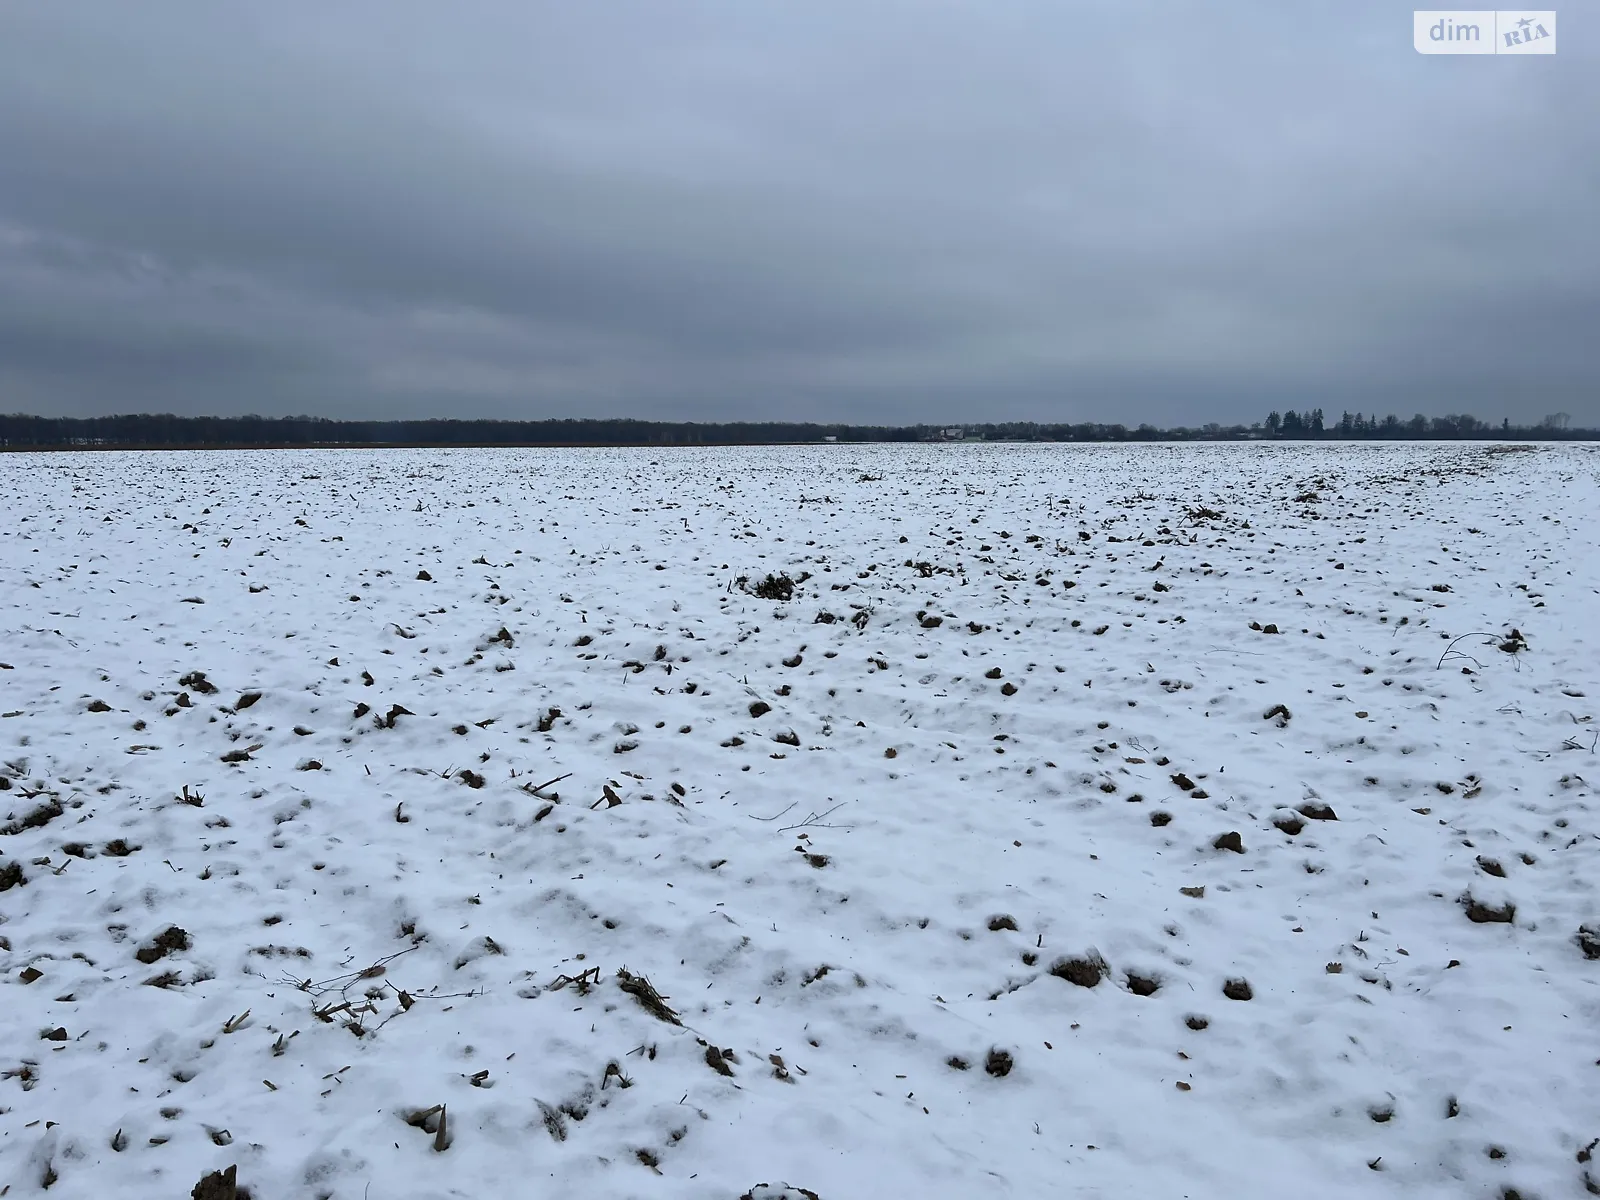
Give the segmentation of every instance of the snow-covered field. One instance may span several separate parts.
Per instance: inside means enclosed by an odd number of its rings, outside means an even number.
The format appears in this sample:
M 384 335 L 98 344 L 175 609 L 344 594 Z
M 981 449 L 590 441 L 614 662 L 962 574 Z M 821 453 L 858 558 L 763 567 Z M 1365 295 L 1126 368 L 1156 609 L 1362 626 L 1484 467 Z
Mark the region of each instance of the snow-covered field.
M 1600 599 L 1597 448 L 1192 446 L 1188 447 L 853 446 L 699 450 L 276 452 L 0 456 L 0 1183 L 11 1195 L 185 1197 L 203 1174 L 232 1164 L 255 1200 L 307 1197 L 1155 1197 L 1568 1197 L 1600 1188 Z

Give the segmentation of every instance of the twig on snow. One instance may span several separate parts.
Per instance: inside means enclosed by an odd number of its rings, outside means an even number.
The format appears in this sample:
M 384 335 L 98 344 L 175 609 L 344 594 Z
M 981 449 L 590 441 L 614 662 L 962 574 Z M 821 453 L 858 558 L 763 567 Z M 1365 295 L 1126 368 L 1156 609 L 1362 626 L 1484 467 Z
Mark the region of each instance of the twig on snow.
M 778 813 L 770 817 L 760 817 L 747 814 L 752 819 L 763 822 L 769 822 L 774 821 L 780 818 L 792 809 L 797 806 L 798 801 L 792 802 Z
M 851 828 L 851 826 L 824 823 L 827 817 L 845 805 L 843 801 L 821 814 L 814 812 L 810 813 L 803 822 L 779 828 L 781 833 L 796 829 L 807 828 L 824 828 L 828 829 Z
M 1457 658 L 1465 659 L 1472 662 L 1481 671 L 1483 666 L 1475 657 L 1455 650 L 1455 646 L 1461 641 L 1471 637 L 1483 638 L 1485 643 L 1512 655 L 1516 669 L 1520 672 L 1520 661 L 1515 657 L 1519 652 L 1527 647 L 1527 643 L 1518 630 L 1513 629 L 1509 635 L 1504 635 L 1480 631 L 1461 635 L 1452 640 L 1446 648 L 1436 666 L 1436 670 L 1442 668 L 1445 662 Z
M 1567 737 L 1562 745 L 1564 750 L 1581 750 L 1586 749 L 1576 737 Z M 1591 746 L 1587 748 L 1591 754 L 1596 752 L 1596 746 L 1600 744 L 1600 730 L 1596 730 L 1591 741 Z
M 415 945 L 380 959 L 362 970 L 344 974 L 319 982 L 295 979 L 286 976 L 281 982 L 316 995 L 320 995 L 337 990 L 344 994 L 355 984 L 365 979 L 375 978 L 384 975 L 387 964 L 404 955 L 418 949 Z
M 522 790 L 534 795 L 555 784 L 563 781 L 567 778 L 571 777 L 572 773 L 568 773 L 534 786 L 522 785 Z

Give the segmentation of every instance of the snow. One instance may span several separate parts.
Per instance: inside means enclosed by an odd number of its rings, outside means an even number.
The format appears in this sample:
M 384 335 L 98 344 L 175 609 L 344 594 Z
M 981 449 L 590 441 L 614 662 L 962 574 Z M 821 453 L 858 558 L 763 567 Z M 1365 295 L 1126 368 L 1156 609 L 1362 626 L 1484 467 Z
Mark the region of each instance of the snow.
M 0 1181 L 12 1196 L 178 1196 L 230 1163 L 254 1197 L 985 1197 L 1576 1196 L 1600 1169 L 1584 1152 L 1600 1130 L 1600 860 L 1594 706 L 1600 693 L 1595 447 L 1412 446 L 847 446 L 732 449 L 10 455 L 0 460 L 0 775 L 0 869 L 23 877 L 0 895 Z M 769 573 L 797 581 L 787 601 L 756 594 Z

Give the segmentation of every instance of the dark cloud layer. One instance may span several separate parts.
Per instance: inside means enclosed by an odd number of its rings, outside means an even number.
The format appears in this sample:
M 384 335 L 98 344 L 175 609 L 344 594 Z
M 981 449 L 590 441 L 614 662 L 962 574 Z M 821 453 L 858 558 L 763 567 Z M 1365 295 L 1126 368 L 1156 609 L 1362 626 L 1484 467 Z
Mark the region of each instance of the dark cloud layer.
M 1091 8 L 1049 0 L 461 0 L 351 0 L 328 6 L 264 6 L 239 0 L 65 0 L 0 8 L 0 410 L 74 414 L 145 410 L 331 415 L 631 416 L 882 421 L 1017 419 L 1192 423 L 1257 419 L 1268 405 L 1532 418 L 1557 410 L 1600 424 L 1600 74 L 1588 10 L 1564 10 L 1559 55 L 1540 58 L 1421 57 L 1410 46 L 1411 9 L 1372 0 L 1239 0 L 1202 7 L 1138 0 Z

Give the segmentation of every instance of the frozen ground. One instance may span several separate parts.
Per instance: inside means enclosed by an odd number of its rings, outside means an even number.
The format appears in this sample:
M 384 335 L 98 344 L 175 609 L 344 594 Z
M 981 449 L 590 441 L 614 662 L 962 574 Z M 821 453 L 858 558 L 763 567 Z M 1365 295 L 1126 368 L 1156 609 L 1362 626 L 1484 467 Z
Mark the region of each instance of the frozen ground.
M 1130 1197 L 1571 1197 L 1599 1182 L 1600 961 L 1599 573 L 1596 448 L 1384 447 L 858 447 L 548 452 L 310 452 L 0 456 L 0 1060 L 0 1183 L 11 1195 L 176 1197 L 229 1163 L 256 1200 L 309 1197 Z M 797 581 L 788 600 L 755 594 L 769 573 Z

